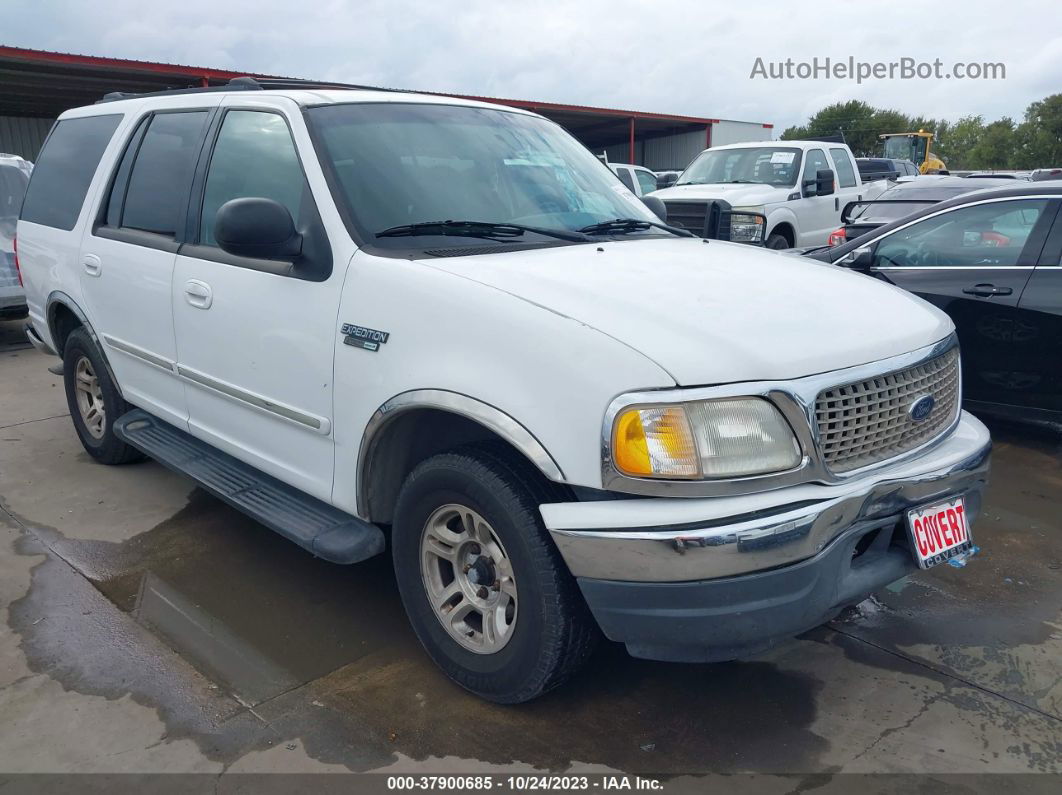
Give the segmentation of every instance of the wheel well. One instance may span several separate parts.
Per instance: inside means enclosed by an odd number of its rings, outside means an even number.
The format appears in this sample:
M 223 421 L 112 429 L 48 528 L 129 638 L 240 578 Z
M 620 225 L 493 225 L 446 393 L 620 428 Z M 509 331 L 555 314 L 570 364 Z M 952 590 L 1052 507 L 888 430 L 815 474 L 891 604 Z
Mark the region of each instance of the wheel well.
M 545 477 L 523 453 L 497 433 L 473 420 L 451 412 L 433 408 L 421 408 L 404 411 L 389 422 L 374 435 L 364 460 L 364 471 L 359 474 L 359 511 L 374 523 L 387 524 L 391 522 L 400 489 L 409 473 L 421 462 L 436 454 L 477 443 L 490 443 L 496 450 L 502 447 L 504 451 L 526 463 L 528 472 L 546 482 Z
M 61 303 L 56 303 L 51 311 L 50 324 L 55 349 L 59 356 L 62 357 L 66 341 L 71 333 L 83 323 L 70 308 Z
M 768 238 L 772 235 L 777 234 L 783 236 L 792 248 L 795 244 L 795 232 L 792 226 L 786 222 L 781 222 L 770 231 Z

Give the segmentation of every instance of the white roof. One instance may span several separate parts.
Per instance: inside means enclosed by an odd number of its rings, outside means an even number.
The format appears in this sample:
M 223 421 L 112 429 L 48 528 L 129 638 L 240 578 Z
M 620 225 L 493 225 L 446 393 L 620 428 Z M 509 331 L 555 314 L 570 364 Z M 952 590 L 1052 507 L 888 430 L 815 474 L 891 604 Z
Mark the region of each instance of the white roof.
M 832 142 L 803 140 L 760 140 L 728 144 L 711 147 L 710 150 L 723 149 L 748 148 L 795 148 L 803 150 L 814 148 L 837 147 L 846 145 L 838 142 Z

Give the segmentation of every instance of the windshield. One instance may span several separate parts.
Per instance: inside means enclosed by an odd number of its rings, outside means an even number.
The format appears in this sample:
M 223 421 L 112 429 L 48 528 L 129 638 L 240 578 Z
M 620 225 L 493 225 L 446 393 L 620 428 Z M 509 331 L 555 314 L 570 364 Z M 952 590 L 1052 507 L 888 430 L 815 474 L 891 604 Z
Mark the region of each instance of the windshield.
M 711 149 L 701 153 L 680 177 L 676 184 L 701 184 L 744 183 L 789 186 L 795 185 L 800 165 L 800 150 L 795 148 L 775 147 L 755 147 L 753 148 Z
M 603 163 L 554 123 L 526 114 L 491 109 L 434 104 L 362 103 L 322 106 L 309 109 L 308 118 L 318 140 L 322 161 L 334 178 L 336 197 L 361 239 L 375 246 L 398 248 L 498 245 L 488 228 L 437 224 L 444 221 L 481 222 L 571 232 L 616 218 L 659 221 Z M 506 233 L 506 243 L 558 243 L 557 238 L 526 228 L 516 242 Z M 416 236 L 395 234 L 411 224 L 437 225 L 412 229 Z M 633 236 L 668 233 L 650 228 Z

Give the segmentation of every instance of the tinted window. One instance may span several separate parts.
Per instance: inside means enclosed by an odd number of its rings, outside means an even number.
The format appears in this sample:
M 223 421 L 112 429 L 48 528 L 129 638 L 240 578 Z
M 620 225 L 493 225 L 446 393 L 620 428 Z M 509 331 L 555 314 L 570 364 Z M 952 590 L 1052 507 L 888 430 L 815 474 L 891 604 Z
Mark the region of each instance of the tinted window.
M 830 152 L 836 168 L 837 177 L 840 187 L 854 187 L 856 184 L 855 172 L 851 164 L 851 161 L 846 150 L 838 148 L 831 148 Z
M 273 199 L 286 207 L 297 222 L 300 217 L 304 203 L 311 201 L 309 192 L 288 127 L 280 114 L 252 111 L 230 111 L 225 116 L 210 163 L 204 198 L 200 239 L 203 244 L 215 245 L 214 220 L 218 209 L 226 202 L 234 198 L 257 197 Z
M 196 112 L 160 113 L 152 118 L 139 148 L 129 179 L 121 222 L 121 226 L 173 236 L 182 221 L 202 136 L 208 114 L 205 110 Z
M 641 187 L 641 195 L 657 190 L 657 181 L 655 175 L 645 171 L 635 170 L 635 174 Z
M 621 167 L 616 167 L 615 172 L 623 184 L 631 191 L 635 191 L 635 186 L 629 170 Z
M 121 119 L 121 115 L 106 115 L 63 120 L 58 122 L 51 132 L 34 168 L 23 206 L 21 218 L 28 221 L 70 231 L 75 225 L 90 184 L 106 147 Z
M 815 181 L 818 170 L 825 169 L 829 169 L 830 165 L 823 151 L 818 149 L 807 150 L 802 180 L 806 183 Z
M 927 267 L 944 266 L 967 267 L 982 265 L 1016 265 L 1028 238 L 1047 206 L 1047 200 L 1018 200 L 996 202 L 965 207 L 923 220 L 884 238 L 875 249 L 875 265 L 885 267 Z
M 27 173 L 20 168 L 8 165 L 0 164 L 0 219 L 8 219 L 17 218 L 25 195 L 29 177 Z

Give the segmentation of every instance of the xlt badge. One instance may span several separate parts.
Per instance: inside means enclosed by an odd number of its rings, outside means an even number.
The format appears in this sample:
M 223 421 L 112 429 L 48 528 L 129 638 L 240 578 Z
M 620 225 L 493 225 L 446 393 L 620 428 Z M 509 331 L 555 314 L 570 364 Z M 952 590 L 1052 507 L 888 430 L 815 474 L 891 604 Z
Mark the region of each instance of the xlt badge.
M 376 330 L 348 323 L 344 323 L 341 328 L 341 332 L 344 336 L 344 344 L 350 345 L 374 352 L 378 351 L 380 347 L 388 341 L 389 336 L 388 332 Z

